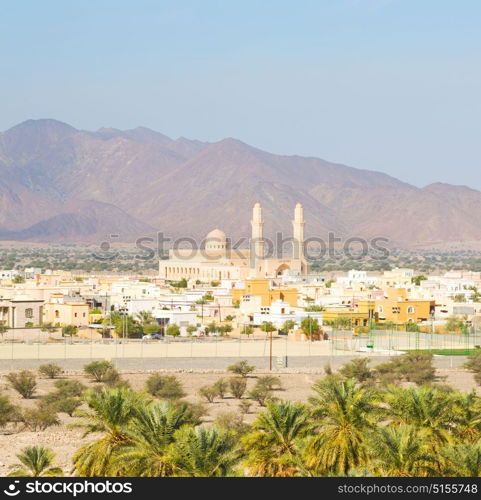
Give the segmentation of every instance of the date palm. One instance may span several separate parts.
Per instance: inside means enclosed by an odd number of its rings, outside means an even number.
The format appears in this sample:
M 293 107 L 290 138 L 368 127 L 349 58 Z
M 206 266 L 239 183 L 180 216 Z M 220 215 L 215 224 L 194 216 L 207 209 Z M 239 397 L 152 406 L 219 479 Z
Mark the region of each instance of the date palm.
M 169 460 L 173 467 L 175 476 L 196 477 L 223 477 L 233 475 L 234 469 L 241 457 L 232 434 L 215 428 L 184 426 L 175 433 L 174 442 L 170 447 Z
M 455 408 L 456 404 L 456 396 L 428 386 L 403 388 L 395 387 L 389 389 L 385 399 L 389 405 L 389 411 L 392 421 L 399 424 L 410 424 L 424 431 L 425 439 L 430 445 L 432 451 L 436 452 L 440 447 L 451 440 L 450 432 L 456 420 Z
M 474 391 L 467 393 L 460 393 L 457 395 L 454 407 L 454 418 L 455 426 L 453 430 L 454 435 L 459 439 L 474 442 L 478 441 L 481 437 L 481 400 Z
M 52 467 L 53 461 L 55 455 L 50 449 L 40 445 L 25 447 L 17 457 L 22 463 L 14 466 L 12 471 L 7 476 L 22 477 L 42 477 L 63 476 L 63 472 L 61 468 L 57 467 Z
M 192 419 L 188 407 L 180 405 L 173 405 L 167 402 L 157 402 L 146 406 L 141 406 L 134 409 L 133 416 L 126 432 L 128 439 L 127 444 L 122 446 L 112 459 L 111 471 L 115 471 L 116 475 L 132 475 L 142 477 L 158 477 L 172 475 L 173 469 L 167 453 L 167 448 L 173 441 L 175 431 L 179 429 L 184 425 L 192 423 Z
M 275 477 L 300 475 L 302 468 L 299 444 L 301 440 L 307 436 L 312 427 L 309 414 L 305 405 L 285 401 L 281 402 L 267 402 L 266 410 L 258 414 L 252 426 L 254 431 L 244 436 L 242 441 L 247 457 L 244 462 L 249 471 L 250 475 Z
M 375 475 L 395 477 L 416 477 L 425 476 L 433 471 L 434 457 L 428 451 L 423 438 L 423 432 L 411 426 L 402 424 L 401 426 L 393 425 L 381 428 L 372 434 L 369 442 L 371 458 L 371 468 Z
M 77 411 L 76 416 L 82 417 L 84 420 L 74 426 L 84 428 L 84 436 L 93 433 L 102 433 L 102 437 L 81 447 L 73 456 L 74 472 L 80 476 L 102 476 L 107 474 L 113 453 L 128 441 L 127 428 L 134 414 L 135 409 L 147 403 L 140 395 L 128 389 L 122 387 L 110 389 L 105 388 L 99 391 L 91 391 L 87 394 L 86 399 L 89 409 Z
M 481 439 L 474 443 L 460 443 L 448 446 L 441 450 L 441 455 L 443 462 L 443 475 L 461 477 L 481 477 Z
M 305 461 L 313 474 L 348 474 L 350 470 L 365 465 L 368 461 L 368 454 L 366 446 L 366 437 L 373 428 L 380 414 L 380 409 L 378 403 L 378 395 L 372 389 L 361 386 L 355 379 L 341 380 L 335 376 L 331 376 L 314 384 L 313 389 L 318 395 L 314 397 L 310 397 L 309 401 L 313 408 L 313 413 L 319 427 L 319 433 L 311 437 L 305 448 Z

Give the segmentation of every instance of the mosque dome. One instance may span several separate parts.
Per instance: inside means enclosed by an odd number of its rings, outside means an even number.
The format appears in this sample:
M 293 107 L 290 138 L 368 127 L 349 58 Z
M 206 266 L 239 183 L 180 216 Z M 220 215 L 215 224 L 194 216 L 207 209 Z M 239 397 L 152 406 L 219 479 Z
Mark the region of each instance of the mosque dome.
M 219 241 L 223 241 L 224 243 L 227 238 L 225 233 L 221 230 L 216 228 L 208 233 L 206 237 L 206 240 L 212 239 L 216 239 Z
M 227 236 L 221 229 L 215 229 L 208 233 L 205 239 L 205 250 L 210 253 L 217 253 L 220 251 L 225 251 L 227 248 Z

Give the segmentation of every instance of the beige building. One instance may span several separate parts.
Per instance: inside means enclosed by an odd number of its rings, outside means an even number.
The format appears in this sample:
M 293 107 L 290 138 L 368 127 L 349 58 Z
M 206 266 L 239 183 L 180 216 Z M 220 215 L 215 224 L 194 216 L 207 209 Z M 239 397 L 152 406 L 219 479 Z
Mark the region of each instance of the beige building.
M 89 305 L 81 302 L 70 302 L 62 303 L 50 302 L 43 305 L 43 323 L 50 323 L 56 326 L 61 326 L 73 325 L 78 327 L 89 325 Z
M 189 249 L 182 249 L 170 250 L 168 260 L 161 260 L 159 264 L 159 278 L 167 280 L 198 280 L 202 282 L 225 279 L 268 278 L 280 276 L 286 270 L 295 270 L 303 273 L 307 273 L 307 264 L 304 258 L 304 228 L 305 222 L 301 204 L 297 204 L 294 211 L 293 228 L 293 251 L 291 257 L 283 258 L 270 257 L 266 255 L 266 243 L 264 239 L 264 222 L 261 205 L 257 202 L 253 208 L 253 214 L 251 222 L 252 230 L 250 245 L 250 249 L 231 249 L 226 234 L 219 229 L 215 229 L 208 234 L 205 240 L 204 248 L 195 250 Z
M 4 325 L 11 328 L 22 328 L 32 326 L 37 326 L 42 322 L 43 306 L 43 300 L 32 300 L 28 298 L 23 298 L 19 296 L 11 299 L 6 299 L 0 300 L 0 324 Z

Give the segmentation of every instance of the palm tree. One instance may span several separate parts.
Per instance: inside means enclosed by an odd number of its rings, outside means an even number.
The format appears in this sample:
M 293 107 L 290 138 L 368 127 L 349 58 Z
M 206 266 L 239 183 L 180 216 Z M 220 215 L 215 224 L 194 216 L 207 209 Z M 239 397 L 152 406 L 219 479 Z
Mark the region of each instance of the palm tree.
M 423 439 L 422 432 L 411 426 L 403 424 L 399 426 L 393 425 L 381 428 L 371 436 L 370 445 L 370 453 L 373 458 L 371 467 L 375 475 L 395 477 L 414 477 L 425 476 L 433 470 L 431 466 L 434 460 L 433 456 L 429 454 Z
M 304 405 L 285 401 L 267 403 L 266 410 L 258 414 L 252 426 L 254 431 L 244 436 L 242 441 L 247 457 L 244 462 L 251 475 L 256 476 L 270 477 L 293 476 L 300 475 L 300 470 L 303 469 L 299 449 L 299 442 L 307 436 L 312 427 L 309 413 Z
M 425 438 L 429 443 L 433 453 L 437 452 L 440 446 L 447 443 L 451 440 L 450 432 L 455 421 L 456 396 L 429 386 L 403 388 L 393 387 L 389 389 L 386 398 L 389 405 L 389 415 L 396 424 L 411 424 L 415 427 L 425 432 Z
M 174 437 L 175 441 L 170 447 L 169 459 L 174 469 L 174 475 L 192 477 L 222 477 L 233 475 L 234 469 L 241 457 L 231 433 L 214 428 L 184 426 L 175 433 Z
M 184 405 L 173 405 L 167 402 L 157 402 L 146 406 L 141 406 L 134 409 L 131 422 L 126 432 L 128 437 L 127 445 L 121 446 L 112 461 L 111 469 L 118 475 L 127 474 L 142 477 L 156 477 L 172 475 L 173 469 L 166 452 L 168 447 L 173 441 L 174 432 L 192 421 L 188 406 Z
M 458 439 L 474 442 L 481 438 L 481 399 L 476 395 L 475 391 L 468 393 L 459 393 L 456 399 L 456 403 L 454 406 L 454 415 L 455 425 L 453 432 Z
M 313 389 L 318 395 L 309 399 L 319 427 L 319 433 L 311 437 L 305 448 L 305 461 L 313 474 L 348 474 L 351 469 L 365 465 L 368 461 L 368 456 L 365 440 L 366 436 L 373 428 L 381 413 L 378 404 L 378 396 L 372 389 L 363 387 L 355 379 L 341 380 L 334 375 L 314 384 Z
M 443 461 L 443 469 L 444 475 L 462 477 L 481 477 L 481 439 L 476 442 L 474 443 L 460 443 L 446 447 L 441 450 L 441 454 Z
M 140 312 L 136 314 L 136 320 L 140 322 L 143 326 L 150 324 L 151 324 L 155 321 L 153 316 L 151 312 L 149 311 L 140 311 Z
M 20 451 L 22 452 L 16 456 L 20 460 L 21 464 L 14 466 L 14 470 L 7 476 L 22 477 L 40 477 L 63 476 L 63 472 L 61 468 L 57 467 L 51 467 L 55 455 L 50 449 L 40 445 L 26 447 Z
M 73 457 L 74 466 L 73 471 L 80 476 L 103 476 L 107 474 L 113 453 L 128 440 L 127 427 L 133 416 L 135 409 L 147 403 L 140 395 L 124 387 L 109 389 L 105 388 L 99 391 L 90 391 L 85 399 L 90 409 L 77 411 L 77 415 L 85 420 L 75 426 L 85 428 L 85 435 L 99 432 L 103 434 L 101 438 L 79 448 Z

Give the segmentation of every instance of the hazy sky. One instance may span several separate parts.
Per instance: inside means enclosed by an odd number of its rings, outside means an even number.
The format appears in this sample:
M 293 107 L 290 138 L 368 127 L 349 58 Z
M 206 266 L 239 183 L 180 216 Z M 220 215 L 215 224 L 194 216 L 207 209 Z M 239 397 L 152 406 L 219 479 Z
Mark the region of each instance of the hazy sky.
M 275 153 L 311 155 L 357 167 L 382 171 L 419 186 L 436 181 L 464 184 L 481 189 L 481 0 L 171 0 L 68 0 L 0 0 L 0 131 L 29 118 L 55 118 L 84 129 L 104 127 L 128 128 L 144 125 L 173 137 L 184 136 L 212 142 L 230 136 Z

